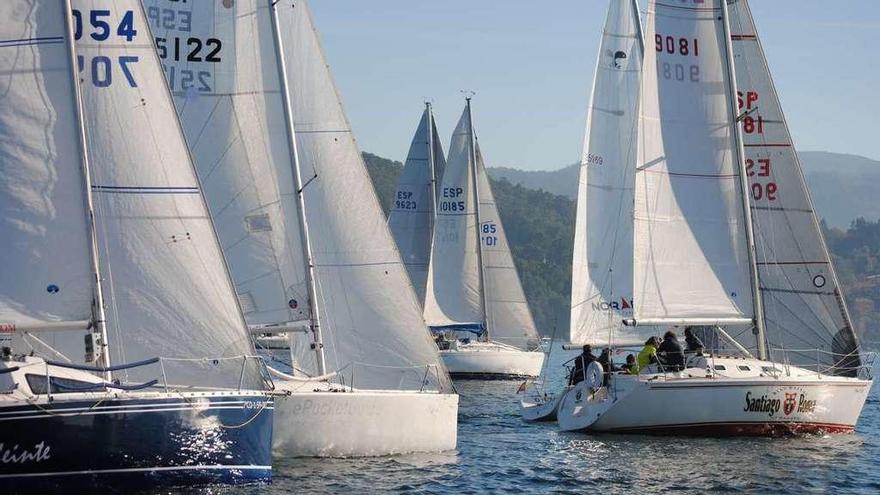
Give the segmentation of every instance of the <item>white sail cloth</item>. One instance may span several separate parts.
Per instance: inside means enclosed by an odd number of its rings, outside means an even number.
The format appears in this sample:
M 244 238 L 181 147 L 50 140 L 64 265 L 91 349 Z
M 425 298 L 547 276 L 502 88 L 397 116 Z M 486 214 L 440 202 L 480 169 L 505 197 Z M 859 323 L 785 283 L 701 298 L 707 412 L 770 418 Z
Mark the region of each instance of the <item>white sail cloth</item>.
M 220 47 L 213 56 L 176 60 L 173 51 L 159 50 L 168 80 L 199 174 L 244 314 L 248 325 L 269 325 L 308 320 L 310 314 L 304 252 L 301 246 L 299 216 L 293 171 L 294 165 L 288 134 L 268 2 L 239 1 L 233 9 L 213 1 L 196 2 L 182 10 L 179 3 L 166 0 L 145 0 L 145 5 L 159 46 L 173 47 L 177 39 L 205 40 L 205 46 Z M 187 16 L 167 15 L 168 11 L 187 12 Z M 194 73 L 199 81 L 184 79 Z
M 185 359 L 234 357 L 252 353 L 250 342 L 175 112 L 150 32 L 147 18 L 139 0 L 75 0 L 74 5 L 78 37 L 75 46 L 82 65 L 82 89 L 100 257 L 112 355 L 117 362 L 135 361 L 155 356 Z M 165 365 L 171 382 L 193 385 L 238 387 L 243 368 L 241 362 L 227 366 L 224 361 L 207 360 L 178 366 Z M 250 375 L 246 384 L 255 383 L 259 375 Z M 247 374 L 257 373 L 256 369 L 248 368 Z M 140 376 L 137 369 L 129 376 Z
M 489 178 L 478 143 L 475 142 L 475 152 L 477 163 L 477 182 L 479 201 L 480 235 L 482 244 L 482 256 L 485 285 L 486 314 L 491 340 L 529 350 L 537 349 L 541 340 L 525 296 L 490 184 Z
M 634 206 L 634 315 L 636 320 L 747 320 L 754 317 L 748 251 L 745 232 L 739 166 L 736 159 L 735 120 L 729 98 L 733 85 L 729 74 L 721 0 L 709 0 L 691 5 L 672 5 L 651 0 L 648 5 L 645 38 L 652 48 L 646 51 L 641 90 L 641 112 Z
M 435 214 L 435 202 L 439 187 L 438 178 L 442 177 L 445 166 L 445 160 L 430 107 L 427 105 L 411 143 L 405 164 L 396 189 L 388 219 L 388 223 L 408 272 L 419 302 L 423 304 L 429 267 Z
M 441 183 L 424 309 L 424 320 L 432 327 L 461 327 L 479 333 L 485 321 L 479 261 L 476 211 L 471 144 L 471 124 L 467 107 L 462 114 L 452 136 L 448 152 L 447 162 Z
M 750 182 L 760 284 L 764 306 L 766 338 L 772 357 L 781 358 L 777 351 L 785 350 L 789 360 L 796 365 L 858 366 L 858 341 L 853 330 L 809 194 L 800 165 L 755 27 L 747 1 L 740 0 L 730 5 L 731 42 L 733 47 L 740 112 L 747 115 L 741 122 L 747 172 Z M 818 355 L 812 350 L 817 348 L 826 352 Z
M 635 2 L 611 0 L 600 45 L 587 121 L 583 155 L 581 160 L 572 268 L 571 314 L 569 342 L 608 345 L 609 339 L 615 344 L 640 344 L 655 331 L 652 327 L 624 327 L 622 321 L 633 316 L 633 270 L 632 263 L 633 241 L 633 184 L 636 162 L 639 86 L 643 55 L 639 15 Z
M 306 1 L 293 4 L 276 3 L 281 42 L 284 48 L 299 162 L 304 177 L 314 177 L 303 189 L 318 287 L 317 299 L 321 309 L 329 369 L 338 369 L 351 365 L 365 365 L 357 373 L 355 387 L 397 388 L 401 386 L 401 375 L 387 372 L 387 368 L 416 369 L 431 366 L 441 374 L 445 372 L 422 317 L 421 311 L 357 146 L 322 51 Z M 423 375 L 415 374 L 417 381 L 407 382 L 406 386 L 422 386 Z
M 91 321 L 95 284 L 90 258 L 84 175 L 76 108 L 72 63 L 64 2 L 46 2 L 15 0 L 0 2 L 0 100 L 0 235 L 3 240 L 0 273 L 0 333 L 9 333 L 13 329 L 50 323 Z M 72 359 L 81 360 L 83 351 L 82 334 L 48 336 L 43 333 L 42 338 Z

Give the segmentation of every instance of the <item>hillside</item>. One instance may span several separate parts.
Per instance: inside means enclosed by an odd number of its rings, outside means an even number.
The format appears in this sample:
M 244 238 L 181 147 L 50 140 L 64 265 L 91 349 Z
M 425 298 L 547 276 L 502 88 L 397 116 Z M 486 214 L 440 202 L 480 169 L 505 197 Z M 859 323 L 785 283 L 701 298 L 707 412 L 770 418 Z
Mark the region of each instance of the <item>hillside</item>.
M 877 190 L 875 184 L 880 183 L 880 162 L 856 155 L 826 152 L 807 151 L 799 153 L 817 212 L 832 227 L 846 228 L 856 217 L 873 218 L 880 218 L 880 194 Z M 515 184 L 522 185 L 529 188 L 542 190 L 574 199 L 577 193 L 578 165 L 570 165 L 561 169 L 549 171 L 527 171 L 503 167 L 490 168 L 489 172 L 495 178 L 504 178 Z
M 553 184 L 549 178 L 563 176 L 562 172 L 576 170 L 571 167 L 555 172 L 522 172 L 519 176 L 506 174 L 510 169 L 490 169 L 493 189 L 525 291 L 539 329 L 546 335 L 552 335 L 554 327 L 558 327 L 557 334 L 561 336 L 567 333 L 570 283 L 571 277 L 570 268 L 575 209 L 574 201 L 568 197 L 526 187 L 512 181 L 538 177 L 548 180 L 544 184 Z M 847 295 L 853 321 L 869 346 L 876 347 L 880 342 L 880 220 L 870 221 L 858 219 L 847 228 L 835 227 L 826 228 L 826 236 Z M 365 153 L 364 157 L 380 199 L 387 214 L 402 167 L 401 163 Z M 863 202 L 854 212 L 864 213 L 867 206 L 876 207 L 876 200 Z M 815 156 L 805 168 L 816 167 L 818 162 L 829 157 Z M 870 168 L 879 163 L 868 160 L 864 165 Z M 879 212 L 872 218 L 880 218 Z

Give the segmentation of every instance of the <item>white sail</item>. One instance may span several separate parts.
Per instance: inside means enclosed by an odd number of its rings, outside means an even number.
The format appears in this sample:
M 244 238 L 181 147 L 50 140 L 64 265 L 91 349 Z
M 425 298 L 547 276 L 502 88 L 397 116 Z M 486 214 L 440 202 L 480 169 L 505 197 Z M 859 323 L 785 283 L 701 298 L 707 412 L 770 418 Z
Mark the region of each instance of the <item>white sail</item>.
M 750 184 L 761 292 L 764 304 L 766 338 L 773 357 L 780 358 L 774 351 L 786 350 L 786 356 L 795 365 L 833 365 L 858 366 L 858 341 L 851 325 L 839 283 L 832 266 L 792 140 L 747 1 L 740 0 L 730 5 L 730 23 L 740 112 L 746 115 L 741 124 L 747 172 Z M 818 355 L 812 350 L 817 348 L 827 352 Z
M 398 252 L 354 138 L 323 54 L 306 1 L 293 3 L 275 3 L 286 66 L 300 169 L 306 181 L 303 191 L 318 288 L 317 296 L 329 370 L 357 367 L 354 386 L 380 388 L 421 387 L 426 365 L 443 369 L 421 314 L 421 309 L 409 282 L 407 272 Z M 410 381 L 403 382 L 399 369 L 420 369 L 422 374 L 417 372 L 406 375 Z
M 746 237 L 733 111 L 730 98 L 732 85 L 729 75 L 722 4 L 723 0 L 708 0 L 671 4 L 650 0 L 648 6 L 645 39 L 650 49 L 646 50 L 641 93 L 639 136 L 634 208 L 634 314 L 636 321 L 748 321 L 754 318 L 750 265 Z
M 475 153 L 477 161 L 477 182 L 479 201 L 480 234 L 482 245 L 482 256 L 485 285 L 486 316 L 489 328 L 489 335 L 492 341 L 500 342 L 528 350 L 537 349 L 540 343 L 540 336 L 537 330 L 523 290 L 492 190 L 479 145 L 475 142 Z
M 84 173 L 76 106 L 74 80 L 64 1 L 46 2 L 15 0 L 0 2 L 0 65 L 3 69 L 0 84 L 0 236 L 4 240 L 0 262 L 0 336 L 22 329 L 64 323 L 85 329 L 92 317 L 95 283 L 89 245 Z M 40 338 L 73 360 L 81 361 L 83 356 L 83 337 L 81 333 L 41 334 Z M 17 352 L 27 352 L 28 348 L 17 341 Z
M 453 133 L 438 198 L 438 206 L 427 286 L 424 313 L 425 321 L 432 327 L 456 327 L 480 333 L 485 322 L 479 261 L 474 184 L 470 143 L 472 130 L 468 111 L 466 107 Z
M 168 83 L 172 88 L 175 101 L 247 323 L 254 326 L 290 323 L 309 319 L 308 291 L 290 146 L 287 132 L 269 4 L 253 0 L 238 1 L 233 9 L 217 1 L 203 1 L 185 5 L 169 0 L 144 0 Z M 194 57 L 188 56 L 199 45 L 205 51 Z M 180 56 L 174 49 L 182 42 L 186 49 Z
M 429 103 L 423 114 L 421 120 L 412 141 L 403 171 L 399 180 L 389 215 L 388 223 L 401 254 L 420 303 L 424 302 L 434 224 L 436 195 L 445 165 L 445 160 Z
M 581 161 L 573 256 L 570 333 L 569 342 L 608 345 L 610 337 L 614 344 L 641 344 L 653 331 L 652 327 L 623 327 L 622 320 L 633 316 L 632 222 L 634 166 L 636 160 L 639 86 L 643 55 L 639 16 L 635 2 L 611 0 L 600 45 L 587 121 L 584 149 Z
M 73 4 L 77 38 L 76 47 L 81 67 L 82 89 L 98 239 L 112 355 L 115 362 L 129 362 L 156 356 L 182 359 L 235 357 L 253 352 L 211 222 L 162 71 L 145 14 L 139 0 L 76 0 Z M 229 366 L 225 361 L 206 360 L 188 363 L 165 363 L 169 381 L 191 385 L 239 386 L 243 370 L 240 360 Z M 247 383 L 254 383 L 256 370 L 248 369 Z

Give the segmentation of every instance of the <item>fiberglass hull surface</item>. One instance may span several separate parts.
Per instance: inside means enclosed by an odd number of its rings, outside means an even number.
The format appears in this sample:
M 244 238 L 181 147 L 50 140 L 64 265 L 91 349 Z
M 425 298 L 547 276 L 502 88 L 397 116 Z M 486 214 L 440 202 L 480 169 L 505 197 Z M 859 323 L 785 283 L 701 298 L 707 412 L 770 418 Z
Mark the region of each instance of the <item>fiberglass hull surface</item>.
M 471 346 L 463 346 L 454 350 L 440 350 L 441 357 L 450 374 L 454 378 L 477 378 L 481 379 L 502 378 L 535 377 L 539 376 L 542 368 L 545 356 L 543 352 L 514 350 L 501 347 L 471 348 Z
M 278 397 L 276 403 L 274 439 L 275 455 L 289 457 L 336 457 L 389 455 L 413 452 L 436 452 L 455 449 L 457 440 L 458 395 L 425 392 L 367 391 L 341 392 L 300 392 L 294 390 L 304 384 L 291 384 L 278 381 L 275 385 L 280 392 L 290 388 L 291 395 Z
M 274 406 L 272 398 L 261 394 L 183 393 L 146 398 L 67 400 L 56 398 L 53 402 L 36 405 L 3 405 L 0 411 L 0 478 L 4 493 L 74 493 L 88 490 L 138 488 L 147 486 L 266 481 L 271 480 L 271 444 Z
M 560 408 L 560 424 L 564 429 L 571 430 L 704 436 L 777 436 L 806 433 L 847 433 L 853 431 L 871 386 L 871 381 L 830 377 L 811 379 L 720 380 L 702 379 L 658 380 L 649 381 L 630 378 L 608 393 L 611 404 L 604 406 L 594 405 L 597 418 L 589 418 L 590 406 L 577 411 L 578 405 L 584 405 L 588 394 L 582 386 L 567 393 Z

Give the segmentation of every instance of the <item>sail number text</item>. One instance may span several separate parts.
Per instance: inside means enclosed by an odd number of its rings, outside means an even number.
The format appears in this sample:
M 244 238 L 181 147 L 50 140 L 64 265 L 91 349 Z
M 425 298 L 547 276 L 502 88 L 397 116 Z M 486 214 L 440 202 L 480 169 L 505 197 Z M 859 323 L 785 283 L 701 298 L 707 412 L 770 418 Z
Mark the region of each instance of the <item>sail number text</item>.
M 213 92 L 213 74 L 211 70 L 198 70 L 192 66 L 180 67 L 176 63 L 218 63 L 222 61 L 223 42 L 220 38 L 192 36 L 188 35 L 193 29 L 193 12 L 186 8 L 191 8 L 186 0 L 168 0 L 181 8 L 162 8 L 155 6 L 148 7 L 146 13 L 155 35 L 156 48 L 170 87 L 172 91 L 182 91 L 195 90 L 199 92 Z M 168 36 L 173 30 L 183 36 Z
M 773 178 L 772 159 L 768 156 L 748 157 L 745 160 L 746 171 L 751 187 L 752 198 L 756 201 L 776 201 L 779 196 L 779 185 Z M 748 140 L 764 134 L 764 118 L 759 112 L 760 94 L 754 90 L 736 91 L 738 108 L 741 113 L 739 119 L 744 138 Z
M 679 57 L 699 57 L 699 44 L 698 39 L 663 35 L 659 33 L 655 35 L 655 50 L 661 54 Z M 679 81 L 700 82 L 700 69 L 699 64 L 670 61 L 662 61 L 658 58 L 657 72 L 664 80 Z
M 133 11 L 125 11 L 118 23 L 109 21 L 113 18 L 110 10 L 98 10 L 82 11 L 74 9 L 72 13 L 74 34 L 74 38 L 77 42 L 85 37 L 96 42 L 114 41 L 119 38 L 127 42 L 132 42 L 136 36 L 138 32 L 135 28 Z M 95 87 L 102 88 L 111 86 L 114 79 L 114 73 L 119 73 L 130 87 L 137 87 L 137 83 L 131 70 L 131 64 L 138 62 L 140 57 L 129 55 L 114 57 L 99 55 L 88 57 L 78 54 L 77 61 L 79 72 L 87 72 L 91 77 L 91 82 Z
M 483 245 L 488 246 L 495 246 L 498 242 L 498 238 L 495 234 L 497 233 L 497 225 L 491 222 L 487 222 L 482 224 L 481 229 Z
M 441 200 L 438 206 L 440 212 L 466 212 L 466 203 L 464 200 L 464 189 L 461 187 L 445 187 L 441 189 Z
M 399 210 L 417 210 L 417 202 L 413 198 L 414 194 L 410 191 L 397 191 L 395 202 L 395 208 Z

